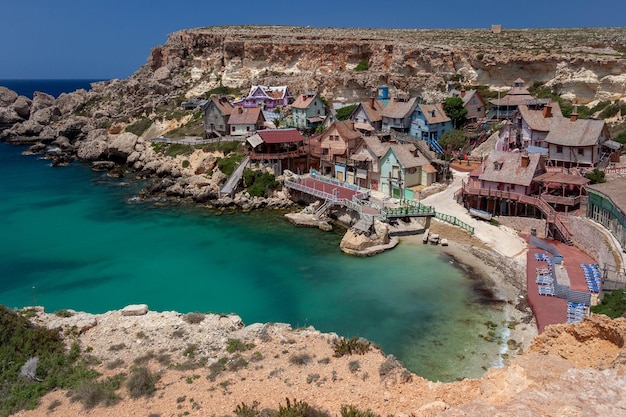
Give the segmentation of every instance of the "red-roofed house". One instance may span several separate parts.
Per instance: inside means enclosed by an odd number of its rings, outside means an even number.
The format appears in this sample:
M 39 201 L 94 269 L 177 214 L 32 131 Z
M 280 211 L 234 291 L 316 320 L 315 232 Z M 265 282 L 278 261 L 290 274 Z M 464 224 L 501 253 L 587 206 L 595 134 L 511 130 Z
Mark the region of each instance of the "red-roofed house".
M 261 107 L 267 110 L 271 110 L 277 107 L 288 105 L 291 97 L 287 86 L 267 86 L 253 85 L 249 91 L 248 96 L 234 102 L 233 103 L 234 106 L 240 106 L 246 108 Z
M 235 136 L 242 136 L 249 135 L 259 130 L 263 129 L 265 118 L 260 107 L 247 108 L 239 107 L 235 107 L 231 113 L 227 124 L 230 126 L 230 135 Z
M 293 126 L 300 129 L 305 129 L 309 128 L 314 129 L 322 123 L 326 116 L 326 108 L 324 103 L 316 93 L 309 92 L 304 94 L 299 95 L 291 106 L 292 112 Z
M 268 129 L 261 130 L 246 139 L 249 146 L 248 154 L 251 161 L 255 161 L 273 166 L 275 171 L 276 175 L 282 174 L 285 169 L 298 173 L 308 172 L 308 151 L 305 138 L 295 129 Z

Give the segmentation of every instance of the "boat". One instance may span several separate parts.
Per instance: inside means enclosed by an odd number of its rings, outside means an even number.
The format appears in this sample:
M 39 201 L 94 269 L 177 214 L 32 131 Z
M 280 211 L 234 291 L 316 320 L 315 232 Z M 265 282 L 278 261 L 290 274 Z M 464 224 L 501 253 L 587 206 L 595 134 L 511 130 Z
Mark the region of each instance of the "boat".
M 439 234 L 431 234 L 428 239 L 430 243 L 435 245 L 439 244 L 439 240 L 440 240 Z
M 425 244 L 428 243 L 429 235 L 429 229 L 426 229 L 424 233 L 423 239 L 423 243 Z
M 470 208 L 469 211 L 470 216 L 482 219 L 488 221 L 492 219 L 492 214 L 488 212 L 473 208 Z

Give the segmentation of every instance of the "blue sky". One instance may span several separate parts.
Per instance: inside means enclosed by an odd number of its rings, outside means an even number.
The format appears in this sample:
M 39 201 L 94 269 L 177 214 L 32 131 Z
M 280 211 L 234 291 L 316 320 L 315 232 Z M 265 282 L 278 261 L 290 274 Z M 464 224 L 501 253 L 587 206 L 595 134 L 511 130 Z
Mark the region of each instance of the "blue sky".
M 164 44 L 168 34 L 186 28 L 236 24 L 272 24 L 323 27 L 437 28 L 490 28 L 492 23 L 500 23 L 506 28 L 587 27 L 608 27 L 623 26 L 626 22 L 626 2 L 619 0 L 532 0 L 520 1 L 396 0 L 337 0 L 298 1 L 205 0 L 164 1 L 160 0 L 14 0 L 5 2 L 0 9 L 0 79 L 107 79 L 128 77 L 145 63 L 152 47 Z

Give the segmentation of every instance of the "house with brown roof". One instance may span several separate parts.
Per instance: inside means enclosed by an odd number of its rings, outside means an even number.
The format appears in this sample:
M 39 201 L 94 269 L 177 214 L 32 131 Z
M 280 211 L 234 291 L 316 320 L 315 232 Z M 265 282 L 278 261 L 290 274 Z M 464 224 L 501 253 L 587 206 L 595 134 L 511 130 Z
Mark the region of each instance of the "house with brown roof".
M 320 161 L 320 170 L 325 175 L 330 175 L 341 181 L 346 181 L 346 166 L 349 158 L 358 144 L 361 137 L 361 133 L 355 130 L 352 122 L 335 120 L 321 135 L 319 138 L 321 152 Z
M 356 129 L 366 133 L 368 132 L 379 131 L 382 129 L 382 113 L 385 107 L 382 101 L 372 97 L 370 100 L 358 103 L 357 107 L 353 111 L 349 118 L 354 124 Z
M 500 131 L 496 149 L 507 151 L 516 149 L 525 150 L 532 152 L 540 152 L 546 154 L 548 151 L 545 139 L 552 125 L 553 120 L 563 117 L 558 102 L 551 102 L 547 100 L 532 100 L 526 104 L 522 104 L 517 107 L 516 113 L 511 121 L 505 121 L 504 125 Z
M 409 135 L 414 136 L 422 140 L 430 141 L 437 141 L 440 136 L 454 128 L 452 121 L 446 114 L 441 104 L 427 105 L 429 104 L 418 104 L 415 108 L 411 116 L 411 121 Z
M 382 131 L 394 131 L 404 133 L 408 133 L 411 125 L 411 116 L 417 104 L 417 98 L 413 97 L 409 98 L 405 97 L 394 97 L 383 110 L 381 114 L 382 122 Z
M 490 153 L 482 164 L 469 174 L 468 181 L 462 188 L 462 194 L 467 208 L 473 208 L 499 214 L 511 214 L 512 209 L 507 205 L 510 200 L 518 200 L 520 196 L 528 196 L 540 193 L 540 183 L 535 181 L 535 178 L 546 172 L 544 161 L 539 153 L 509 152 L 495 150 Z
M 252 85 L 247 96 L 232 103 L 235 107 L 240 106 L 244 108 L 262 107 L 264 109 L 271 110 L 277 107 L 288 105 L 291 98 L 291 95 L 287 86 L 270 86 Z
M 467 90 L 462 87 L 460 91 L 454 88 L 449 88 L 448 95 L 450 97 L 460 97 L 463 103 L 463 107 L 467 110 L 466 119 L 467 123 L 474 123 L 486 117 L 487 111 L 487 104 L 480 95 L 477 90 L 473 89 Z
M 218 136 L 226 135 L 230 134 L 230 126 L 228 125 L 228 121 L 233 108 L 227 98 L 225 97 L 212 96 L 202 107 L 203 113 L 203 118 L 205 133 L 205 137 Z
M 292 123 L 293 127 L 301 129 L 314 129 L 322 123 L 326 116 L 326 106 L 317 93 L 312 92 L 308 92 L 297 96 L 297 97 L 292 104 Z
M 606 148 L 605 144 L 609 138 L 608 128 L 604 120 L 580 119 L 574 113 L 570 118 L 555 118 L 552 122 L 550 129 L 544 140 L 548 149 L 548 159 L 552 165 L 568 168 L 598 168 L 602 162 L 608 162 L 611 150 Z
M 297 129 L 270 129 L 260 130 L 246 139 L 248 146 L 248 154 L 250 161 L 273 167 L 276 175 L 280 175 L 287 169 L 297 173 L 303 173 L 308 172 L 309 168 L 308 161 L 308 149 L 305 138 L 300 133 Z
M 534 99 L 526 87 L 523 79 L 519 78 L 514 81 L 514 82 L 512 87 L 504 97 L 500 97 L 489 101 L 490 107 L 489 113 L 487 118 L 490 120 L 499 120 L 512 118 L 519 105 L 525 104 L 529 101 Z
M 235 136 L 242 136 L 249 135 L 263 128 L 265 120 L 261 107 L 244 108 L 242 107 L 235 107 L 232 111 L 227 123 L 230 127 L 230 135 Z
M 353 183 L 364 188 L 369 188 L 373 190 L 379 190 L 380 178 L 380 160 L 387 150 L 389 146 L 389 142 L 382 142 L 379 138 L 379 136 L 364 136 L 351 155 L 348 159 L 347 182 Z
M 380 191 L 396 198 L 413 198 L 413 189 L 428 186 L 435 182 L 437 171 L 421 153 L 417 149 L 414 144 L 408 144 L 390 143 L 386 151 L 380 159 Z

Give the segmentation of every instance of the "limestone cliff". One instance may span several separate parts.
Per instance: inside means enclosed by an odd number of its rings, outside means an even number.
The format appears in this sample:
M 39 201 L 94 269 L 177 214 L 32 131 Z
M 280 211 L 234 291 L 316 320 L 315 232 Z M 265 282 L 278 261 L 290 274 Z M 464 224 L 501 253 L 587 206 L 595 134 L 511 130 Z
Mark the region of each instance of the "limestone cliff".
M 498 35 L 486 30 L 419 30 L 311 28 L 282 26 L 230 26 L 184 30 L 171 34 L 165 44 L 153 49 L 148 61 L 150 71 L 157 71 L 161 68 L 185 67 L 190 75 L 216 85 L 220 80 L 224 85 L 247 88 L 250 84 L 289 85 L 292 91 L 317 90 L 329 98 L 350 100 L 367 98 L 375 88 L 382 84 L 428 98 L 438 95 L 445 77 L 461 76 L 467 82 L 506 88 L 518 77 L 524 78 L 529 86 L 535 81 L 545 82 L 559 91 L 584 103 L 597 99 L 615 99 L 626 95 L 626 29 L 572 29 L 506 30 Z M 369 70 L 354 71 L 360 61 L 368 61 Z

